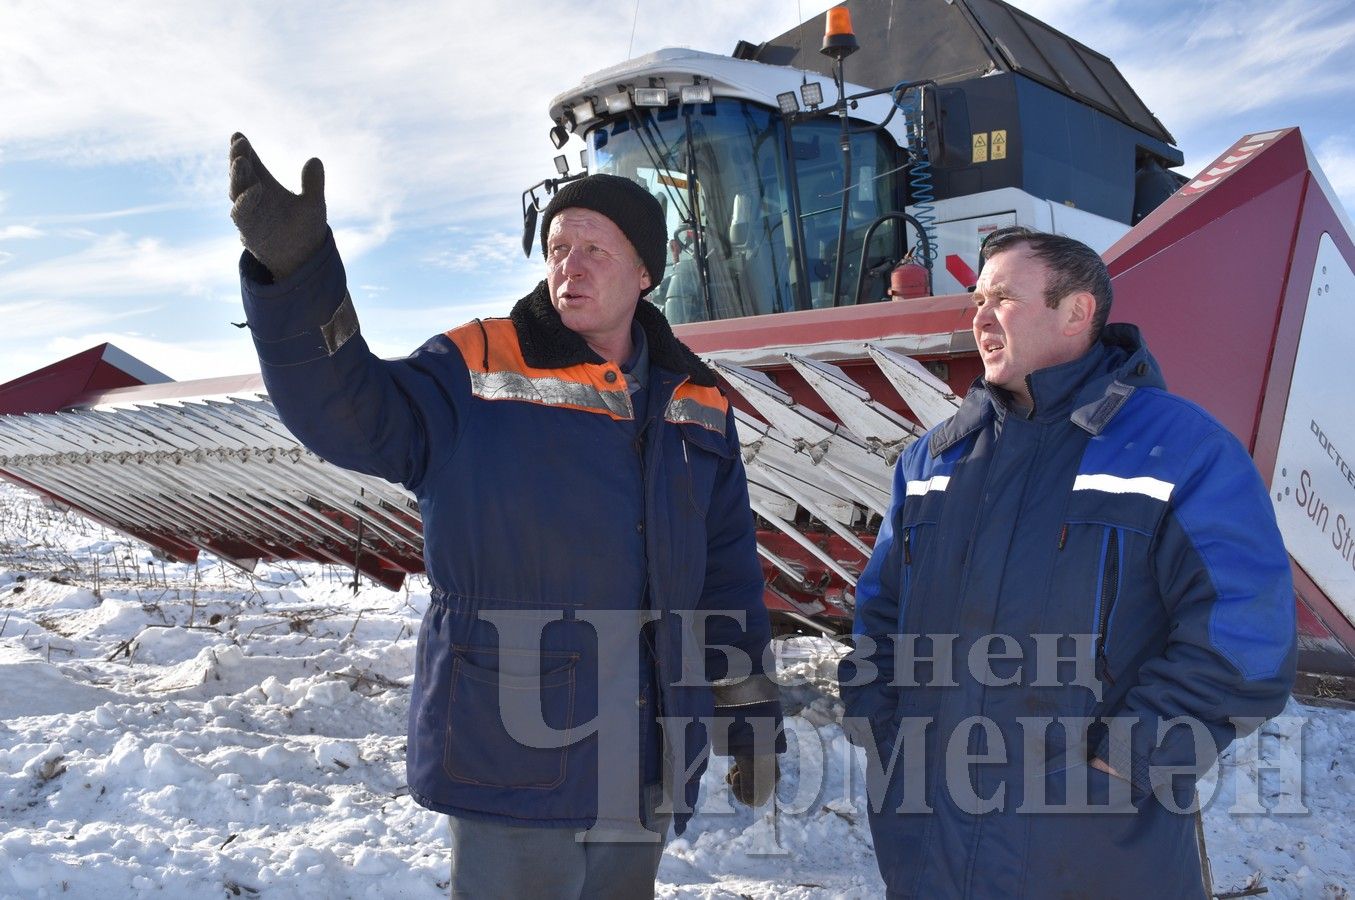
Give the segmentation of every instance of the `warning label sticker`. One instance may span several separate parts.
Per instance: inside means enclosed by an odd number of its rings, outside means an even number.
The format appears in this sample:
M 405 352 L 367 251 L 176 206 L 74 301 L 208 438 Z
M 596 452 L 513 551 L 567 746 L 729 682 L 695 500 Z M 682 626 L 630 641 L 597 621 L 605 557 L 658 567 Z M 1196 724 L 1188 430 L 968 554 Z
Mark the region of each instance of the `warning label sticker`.
M 1001 130 L 994 130 L 991 134 L 990 154 L 992 161 L 1001 160 L 1006 158 L 1007 154 L 1007 131 L 1003 129 Z
M 972 163 L 979 163 L 987 162 L 989 157 L 988 144 L 989 135 L 986 131 L 972 134 Z

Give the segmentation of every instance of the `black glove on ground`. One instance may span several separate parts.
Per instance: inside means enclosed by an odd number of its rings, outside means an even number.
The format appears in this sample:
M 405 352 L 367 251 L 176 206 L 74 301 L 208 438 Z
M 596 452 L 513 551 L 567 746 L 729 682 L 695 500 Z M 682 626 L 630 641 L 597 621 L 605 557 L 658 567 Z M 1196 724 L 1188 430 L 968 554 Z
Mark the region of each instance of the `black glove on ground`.
M 736 800 L 743 805 L 754 808 L 761 806 L 770 800 L 780 776 L 779 763 L 774 753 L 754 756 L 736 756 L 726 778 Z
M 282 280 L 295 271 L 323 245 L 327 229 L 323 165 L 318 158 L 311 158 L 302 169 L 302 191 L 299 196 L 285 189 L 263 165 L 246 137 L 239 132 L 232 136 L 230 150 L 230 197 L 232 204 L 231 216 L 239 231 L 244 245 L 273 275 L 276 280 Z

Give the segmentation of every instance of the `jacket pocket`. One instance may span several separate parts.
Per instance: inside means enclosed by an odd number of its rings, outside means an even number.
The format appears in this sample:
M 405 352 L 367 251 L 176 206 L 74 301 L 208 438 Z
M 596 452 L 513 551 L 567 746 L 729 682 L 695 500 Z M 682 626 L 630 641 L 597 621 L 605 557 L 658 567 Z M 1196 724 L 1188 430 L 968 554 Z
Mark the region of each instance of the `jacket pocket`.
M 926 633 L 933 629 L 925 628 L 927 609 L 912 610 L 911 596 L 926 571 L 928 555 L 935 538 L 936 524 L 930 521 L 912 521 L 900 525 L 896 540 L 899 548 L 898 559 L 898 625 L 899 633 Z
M 946 676 L 946 666 L 939 667 L 932 661 L 935 656 L 949 654 L 955 645 L 946 642 L 945 628 L 939 616 L 946 614 L 926 599 L 933 595 L 937 578 L 934 557 L 939 553 L 936 522 L 914 521 L 900 525 L 895 539 L 898 550 L 898 603 L 895 640 L 906 644 L 912 652 L 902 652 L 896 643 L 893 659 L 895 668 L 892 682 L 898 689 L 898 713 L 912 716 L 934 714 L 940 703 L 944 685 L 955 671 L 953 659 L 949 667 L 951 676 Z M 918 594 L 918 603 L 912 600 L 914 594 Z
M 677 426 L 682 456 L 682 486 L 693 509 L 703 519 L 709 510 L 718 470 L 722 462 L 733 458 L 733 453 L 723 437 L 699 426 L 684 424 Z
M 576 711 L 576 653 L 539 653 L 541 667 L 556 666 L 535 677 L 511 674 L 473 663 L 467 656 L 468 648 L 455 648 L 450 676 L 444 761 L 445 772 L 456 781 L 490 787 L 552 789 L 566 780 L 569 746 L 560 732 L 574 728 Z M 552 730 L 542 742 L 553 746 L 528 746 L 515 738 L 503 721 L 516 715 L 532 731 Z M 499 657 L 497 650 L 474 647 L 474 654 L 487 663 Z

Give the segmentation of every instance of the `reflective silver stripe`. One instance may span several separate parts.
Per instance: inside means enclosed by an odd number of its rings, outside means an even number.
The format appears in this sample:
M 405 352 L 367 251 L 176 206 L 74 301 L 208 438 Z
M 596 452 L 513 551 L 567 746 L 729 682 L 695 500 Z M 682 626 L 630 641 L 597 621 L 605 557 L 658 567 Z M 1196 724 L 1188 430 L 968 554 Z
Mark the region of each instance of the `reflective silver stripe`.
M 1164 502 L 1168 500 L 1174 488 L 1173 484 L 1148 476 L 1141 476 L 1128 478 L 1106 474 L 1083 474 L 1076 477 L 1073 487 L 1073 491 L 1084 490 L 1093 490 L 1118 494 L 1141 494 Z
M 916 480 L 908 481 L 906 485 L 906 496 L 919 496 L 934 491 L 944 492 L 948 488 L 949 476 L 934 476 L 927 480 Z
M 665 414 L 665 420 L 678 424 L 690 423 L 699 425 L 718 434 L 724 435 L 726 417 L 722 412 L 690 398 L 674 398 L 670 403 Z
M 329 321 L 320 328 L 329 355 L 333 355 L 339 349 L 352 337 L 359 332 L 359 325 L 350 295 L 346 292 L 344 299 Z
M 738 707 L 755 705 L 760 703 L 779 700 L 779 686 L 765 674 L 755 674 L 743 678 L 735 679 L 722 679 L 714 681 L 712 685 L 715 707 Z
M 621 418 L 628 419 L 633 418 L 633 410 L 630 398 L 624 386 L 615 391 L 600 391 L 590 385 L 551 377 L 532 378 L 517 372 L 503 371 L 485 373 L 471 371 L 472 395 L 489 400 L 514 400 L 554 405 L 577 406 L 608 411 Z

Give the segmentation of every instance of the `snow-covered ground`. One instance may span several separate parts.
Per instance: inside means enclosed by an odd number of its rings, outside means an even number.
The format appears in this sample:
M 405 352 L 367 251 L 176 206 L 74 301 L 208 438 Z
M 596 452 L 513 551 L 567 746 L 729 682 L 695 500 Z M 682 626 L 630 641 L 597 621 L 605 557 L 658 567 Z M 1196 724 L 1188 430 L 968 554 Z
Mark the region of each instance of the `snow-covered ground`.
M 269 565 L 247 576 L 207 556 L 195 567 L 156 562 L 144 546 L 53 509 L 0 482 L 0 898 L 133 896 L 313 898 L 446 896 L 449 861 L 446 820 L 413 804 L 404 783 L 404 725 L 415 633 L 429 595 L 417 578 L 399 593 L 365 586 L 354 595 L 346 571 L 318 565 Z M 669 843 L 659 874 L 659 896 L 690 898 L 874 897 L 882 895 L 865 818 L 862 758 L 843 738 L 833 684 L 836 656 L 829 642 L 794 639 L 780 646 L 791 737 L 776 813 L 738 808 L 723 785 L 727 763 L 717 757 L 705 778 L 702 806 L 685 837 Z M 1217 891 L 1265 886 L 1271 897 L 1346 897 L 1355 879 L 1355 712 L 1290 704 L 1285 717 L 1267 725 L 1257 740 L 1234 746 L 1202 787 L 1215 795 L 1204 820 Z

